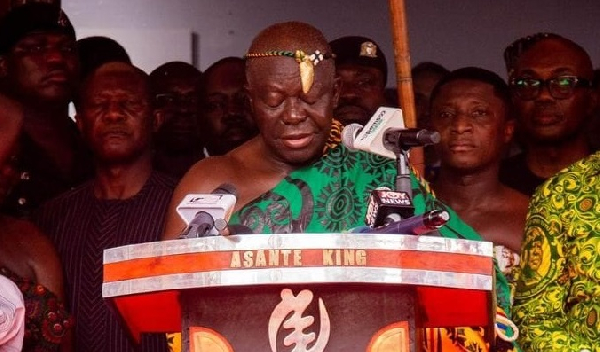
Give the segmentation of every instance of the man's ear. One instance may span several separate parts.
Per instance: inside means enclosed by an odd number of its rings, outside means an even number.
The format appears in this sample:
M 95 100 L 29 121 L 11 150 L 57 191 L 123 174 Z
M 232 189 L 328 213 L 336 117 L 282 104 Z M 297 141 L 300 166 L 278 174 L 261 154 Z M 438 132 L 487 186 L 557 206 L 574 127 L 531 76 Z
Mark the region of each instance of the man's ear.
M 153 132 L 157 132 L 165 121 L 165 117 L 166 115 L 164 109 L 155 109 L 153 112 Z

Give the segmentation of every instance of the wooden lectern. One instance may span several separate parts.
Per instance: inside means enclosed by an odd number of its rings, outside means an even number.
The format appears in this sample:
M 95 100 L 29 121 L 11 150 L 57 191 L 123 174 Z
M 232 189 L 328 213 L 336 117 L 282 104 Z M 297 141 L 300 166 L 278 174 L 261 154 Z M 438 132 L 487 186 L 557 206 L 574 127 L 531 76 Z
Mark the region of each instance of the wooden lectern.
M 287 234 L 283 235 L 260 235 L 222 236 L 137 244 L 110 249 L 104 252 L 104 272 L 103 295 L 118 311 L 134 338 L 139 339 L 141 332 L 182 332 L 182 351 L 223 352 L 280 352 L 284 351 L 307 352 L 337 351 L 376 352 L 421 351 L 422 328 L 433 327 L 483 326 L 493 329 L 495 313 L 493 253 L 492 243 L 427 236 L 355 234 Z

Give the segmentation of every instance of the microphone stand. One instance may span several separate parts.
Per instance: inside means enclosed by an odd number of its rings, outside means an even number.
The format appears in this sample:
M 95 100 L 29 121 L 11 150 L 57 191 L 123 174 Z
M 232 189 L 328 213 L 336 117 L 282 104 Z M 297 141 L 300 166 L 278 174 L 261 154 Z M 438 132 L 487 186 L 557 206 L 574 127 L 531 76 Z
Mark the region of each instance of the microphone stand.
M 394 148 L 394 152 L 396 156 L 396 160 L 397 174 L 395 181 L 395 190 L 398 191 L 407 193 L 411 200 L 413 196 L 410 175 L 410 169 L 409 162 L 408 149 L 398 148 Z
M 393 152 L 396 157 L 396 162 L 397 174 L 395 182 L 395 191 L 405 192 L 412 201 L 412 190 L 410 176 L 409 156 L 408 153 L 412 145 L 407 143 L 403 143 L 400 139 L 384 134 L 383 143 L 385 148 Z

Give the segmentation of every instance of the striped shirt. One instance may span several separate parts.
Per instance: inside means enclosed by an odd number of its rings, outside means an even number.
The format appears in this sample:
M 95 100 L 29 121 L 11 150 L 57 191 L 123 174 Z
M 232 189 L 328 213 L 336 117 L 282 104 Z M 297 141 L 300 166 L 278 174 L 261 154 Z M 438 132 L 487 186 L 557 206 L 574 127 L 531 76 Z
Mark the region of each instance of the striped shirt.
M 102 299 L 101 289 L 102 283 L 102 262 L 104 249 L 130 244 L 159 240 L 164 224 L 166 210 L 170 202 L 175 182 L 168 177 L 155 172 L 149 178 L 138 194 L 125 200 L 109 200 L 97 199 L 93 192 L 93 180 L 75 189 L 65 193 L 48 202 L 41 207 L 34 220 L 49 236 L 56 246 L 64 268 L 67 297 L 71 311 L 75 317 L 75 351 L 98 352 L 125 352 L 134 351 L 134 345 L 128 336 L 125 326 L 120 323 L 117 314 L 111 311 L 108 304 Z M 144 337 L 141 351 L 166 351 L 166 341 L 164 334 Z

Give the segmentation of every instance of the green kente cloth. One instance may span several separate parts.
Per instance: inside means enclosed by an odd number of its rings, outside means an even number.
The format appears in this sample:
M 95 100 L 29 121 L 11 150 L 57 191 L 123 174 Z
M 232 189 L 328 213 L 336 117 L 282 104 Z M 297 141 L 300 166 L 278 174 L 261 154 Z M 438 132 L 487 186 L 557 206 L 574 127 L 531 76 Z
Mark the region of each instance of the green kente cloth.
M 396 173 L 395 160 L 378 156 L 362 151 L 351 151 L 340 143 L 314 164 L 293 171 L 275 187 L 246 205 L 232 216 L 231 223 L 244 225 L 250 227 L 254 233 L 340 233 L 359 226 L 365 226 L 364 217 L 370 192 L 377 187 L 388 187 L 393 189 Z M 459 218 L 455 212 L 434 197 L 425 181 L 411 174 L 415 214 L 420 214 L 430 210 L 443 209 L 450 213 L 450 221 L 438 231 L 443 237 L 482 241 L 481 236 Z M 508 284 L 496 265 L 496 284 L 498 304 L 510 319 L 510 296 Z

